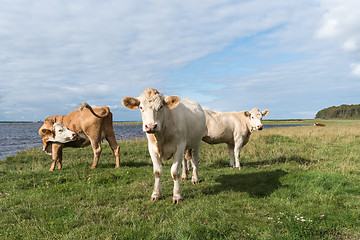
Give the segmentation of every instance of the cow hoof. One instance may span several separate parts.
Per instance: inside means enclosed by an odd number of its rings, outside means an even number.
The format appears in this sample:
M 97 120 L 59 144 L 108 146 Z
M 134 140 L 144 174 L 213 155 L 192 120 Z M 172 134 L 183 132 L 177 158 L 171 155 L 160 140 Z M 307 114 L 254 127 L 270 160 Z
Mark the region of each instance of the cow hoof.
M 186 181 L 187 179 L 187 177 L 182 177 L 181 179 L 182 181 Z
M 199 184 L 199 181 L 198 180 L 194 181 L 196 180 L 192 180 L 192 184 L 195 184 L 193 185 L 198 184 Z
M 161 199 L 157 196 L 151 196 L 151 200 L 150 198 L 151 201 L 157 201 Z
M 174 204 L 178 204 L 183 202 L 183 199 L 176 199 L 174 197 L 172 201 Z

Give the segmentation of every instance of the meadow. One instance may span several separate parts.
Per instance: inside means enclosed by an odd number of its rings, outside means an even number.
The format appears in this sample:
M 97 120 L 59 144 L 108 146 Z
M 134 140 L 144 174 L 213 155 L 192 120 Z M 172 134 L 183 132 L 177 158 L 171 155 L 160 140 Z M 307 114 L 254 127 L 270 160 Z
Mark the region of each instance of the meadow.
M 151 161 L 147 148 L 146 140 L 127 141 L 119 142 L 121 149 L 121 167 L 114 169 L 115 161 L 107 144 L 103 143 L 103 152 L 97 169 L 91 170 L 92 156 L 92 148 L 76 149 L 65 149 L 63 156 L 63 169 L 49 172 L 51 157 L 43 153 L 41 148 L 27 150 L 0 162 L 0 239 L 360 239 L 360 121 L 325 121 L 326 127 L 309 126 L 266 129 L 253 133 L 248 144 L 244 147 L 241 153 L 242 170 L 230 168 L 226 144 L 210 145 L 202 142 L 199 165 L 199 185 L 192 185 L 190 180 L 180 182 L 184 200 L 181 204 L 172 204 L 173 183 L 170 174 L 171 161 L 165 162 L 162 180 L 162 200 L 154 202 L 150 201 L 154 180 Z

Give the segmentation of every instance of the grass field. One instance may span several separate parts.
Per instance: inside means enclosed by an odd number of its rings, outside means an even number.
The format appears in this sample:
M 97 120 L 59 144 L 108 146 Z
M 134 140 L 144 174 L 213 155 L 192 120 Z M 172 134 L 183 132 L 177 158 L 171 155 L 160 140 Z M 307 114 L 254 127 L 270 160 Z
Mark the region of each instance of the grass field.
M 173 184 L 170 174 L 171 162 L 165 162 L 162 180 L 162 200 L 155 202 L 150 201 L 154 179 L 150 157 L 148 153 L 146 140 L 120 142 L 121 150 L 121 168 L 114 169 L 115 161 L 107 144 L 103 144 L 104 149 L 97 169 L 91 170 L 92 152 L 90 148 L 80 149 L 65 149 L 62 171 L 47 172 L 51 162 L 51 157 L 43 153 L 41 149 L 29 149 L 0 163 L 0 239 L 360 239 L 360 121 L 342 122 L 333 121 L 325 127 L 299 127 L 266 129 L 253 133 L 249 142 L 243 149 L 241 155 L 242 170 L 230 169 L 226 146 L 202 144 L 200 153 L 199 172 L 200 184 L 192 185 L 190 180 L 181 183 L 184 202 L 177 205 L 172 204 L 172 194 Z

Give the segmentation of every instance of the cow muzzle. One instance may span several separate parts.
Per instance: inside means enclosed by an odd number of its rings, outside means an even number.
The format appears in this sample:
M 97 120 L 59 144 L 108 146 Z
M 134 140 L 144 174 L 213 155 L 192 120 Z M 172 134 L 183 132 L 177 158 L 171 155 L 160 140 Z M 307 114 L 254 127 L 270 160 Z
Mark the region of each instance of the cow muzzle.
M 145 124 L 144 127 L 144 132 L 152 134 L 150 133 L 154 133 L 157 132 L 158 128 L 158 126 L 155 122 L 155 124 Z
M 72 138 L 70 139 L 75 140 L 79 138 L 77 137 L 79 137 L 77 133 L 73 132 L 75 133 L 72 133 Z
M 263 125 L 258 125 L 257 128 L 257 130 L 262 130 L 263 129 Z

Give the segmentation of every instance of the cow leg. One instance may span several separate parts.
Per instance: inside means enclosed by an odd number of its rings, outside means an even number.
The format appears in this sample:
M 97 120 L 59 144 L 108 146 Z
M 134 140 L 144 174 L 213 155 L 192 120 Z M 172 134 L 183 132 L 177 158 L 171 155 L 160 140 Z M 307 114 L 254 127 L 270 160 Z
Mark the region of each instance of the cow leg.
M 188 165 L 187 158 L 186 160 L 185 155 L 182 162 L 183 163 L 182 174 L 181 180 L 187 180 L 187 176 L 188 172 L 187 171 Z
M 110 146 L 110 148 L 111 148 L 116 159 L 115 168 L 118 168 L 120 165 L 120 158 L 119 151 L 120 153 L 120 148 L 117 143 L 115 137 L 113 133 L 112 136 L 107 137 L 106 139 L 108 142 Z
M 57 160 L 58 164 L 58 168 L 59 170 L 62 169 L 62 155 L 63 151 L 62 150 L 62 146 L 61 149 L 58 154 L 58 159 Z
M 100 141 L 96 141 L 98 140 L 94 141 L 91 141 L 91 145 L 93 150 L 94 156 L 93 165 L 92 163 L 91 169 L 93 169 L 97 167 L 100 156 L 102 150 L 101 146 Z
M 235 168 L 238 168 L 239 170 L 241 169 L 240 162 L 240 154 L 242 146 L 242 141 L 237 141 L 239 142 L 235 142 L 234 152 L 235 158 L 235 164 L 236 162 Z
M 56 143 L 52 143 L 52 164 L 49 170 L 49 171 L 53 171 L 55 168 L 56 162 L 58 162 L 58 169 L 60 170 L 62 167 L 62 144 Z
M 192 158 L 192 151 L 190 148 L 189 150 L 185 150 L 183 161 L 182 177 L 181 180 L 187 180 L 187 176 L 190 171 L 190 161 Z
M 228 150 L 230 158 L 230 167 L 233 167 L 234 165 L 234 145 L 228 144 Z
M 181 168 L 181 163 L 184 158 L 184 156 L 185 146 L 178 146 L 177 150 L 174 155 L 173 158 L 174 158 L 173 163 L 171 169 L 171 174 L 174 182 L 173 199 L 173 203 L 179 203 L 183 201 L 181 194 L 180 182 L 179 180 Z
M 152 201 L 156 201 L 160 199 L 161 195 L 161 182 L 162 168 L 162 164 L 160 159 L 156 153 L 151 150 L 152 148 L 149 144 L 149 152 L 152 160 L 153 166 L 153 170 L 155 179 L 154 188 L 151 198 Z
M 198 174 L 198 166 L 199 154 L 199 150 L 200 146 L 198 146 L 193 149 L 192 150 L 192 155 L 191 162 L 193 167 L 192 182 L 193 184 L 197 184 L 199 183 Z

